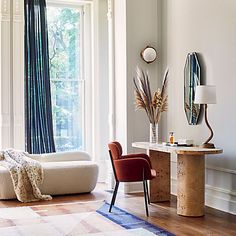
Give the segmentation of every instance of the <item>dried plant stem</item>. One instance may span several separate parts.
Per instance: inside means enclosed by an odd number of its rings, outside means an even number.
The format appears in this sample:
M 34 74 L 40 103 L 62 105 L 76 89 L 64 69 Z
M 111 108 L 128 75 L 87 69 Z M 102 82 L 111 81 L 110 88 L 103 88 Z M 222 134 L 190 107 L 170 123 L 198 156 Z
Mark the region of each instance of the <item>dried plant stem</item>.
M 144 71 L 137 67 L 136 74 L 137 75 L 133 78 L 135 89 L 135 95 L 136 109 L 141 109 L 145 110 L 146 113 L 150 122 L 150 123 L 155 124 L 159 123 L 161 115 L 162 112 L 167 111 L 167 98 L 168 98 L 167 94 L 168 70 L 166 70 L 164 77 L 162 88 L 155 91 L 154 95 L 152 96 L 151 90 L 150 86 L 148 73 L 145 73 Z

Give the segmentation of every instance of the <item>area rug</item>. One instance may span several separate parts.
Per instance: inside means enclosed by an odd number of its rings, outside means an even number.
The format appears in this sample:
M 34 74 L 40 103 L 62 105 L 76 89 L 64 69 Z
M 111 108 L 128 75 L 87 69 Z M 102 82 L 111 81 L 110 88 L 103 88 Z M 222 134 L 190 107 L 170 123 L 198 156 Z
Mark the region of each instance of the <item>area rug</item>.
M 144 229 L 149 232 L 150 232 L 154 233 L 149 235 L 153 235 L 170 236 L 174 236 L 174 235 L 167 231 L 150 223 L 123 210 L 117 207 L 113 206 L 112 211 L 112 213 L 109 213 L 109 210 L 110 204 L 109 204 L 105 202 L 103 206 L 99 209 L 98 208 L 97 212 L 106 217 L 112 221 L 127 229 Z
M 101 201 L 91 201 L 87 202 L 78 202 L 61 204 L 57 204 L 34 206 L 7 208 L 0 208 L 0 236 L 74 236 L 78 235 L 97 236 L 132 236 L 136 235 L 141 236 L 158 235 L 162 236 L 167 235 L 174 235 L 141 219 L 119 208 L 114 207 L 112 213 L 108 213 L 109 204 Z

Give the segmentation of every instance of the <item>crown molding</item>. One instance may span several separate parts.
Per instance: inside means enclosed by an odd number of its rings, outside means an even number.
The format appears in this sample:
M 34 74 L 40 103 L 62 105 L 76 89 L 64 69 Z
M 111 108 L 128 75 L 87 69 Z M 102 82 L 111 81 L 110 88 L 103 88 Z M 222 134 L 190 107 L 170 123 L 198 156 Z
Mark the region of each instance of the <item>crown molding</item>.
M 1 3 L 1 9 L 0 7 L 1 14 L 0 12 L 1 16 L 1 21 L 10 21 L 10 1 L 8 0 L 2 0 Z
M 22 22 L 23 20 L 23 15 L 24 11 L 23 2 L 22 0 L 13 0 L 13 21 L 16 22 Z

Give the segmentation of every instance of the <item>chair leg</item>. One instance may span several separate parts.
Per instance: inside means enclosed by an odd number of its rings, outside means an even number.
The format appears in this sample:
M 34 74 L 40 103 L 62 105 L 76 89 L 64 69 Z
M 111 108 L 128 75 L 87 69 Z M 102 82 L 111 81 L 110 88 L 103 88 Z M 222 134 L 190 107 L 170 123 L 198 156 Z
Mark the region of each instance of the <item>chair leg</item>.
M 145 180 L 143 180 L 143 184 L 144 196 L 145 202 L 146 214 L 147 218 L 149 216 L 148 207 L 148 202 L 146 188 Z
M 109 210 L 110 213 L 112 209 L 112 207 L 115 203 L 117 193 L 119 185 L 119 184 L 118 180 L 115 185 L 115 186 L 112 198 Z
M 145 180 L 146 187 L 147 195 L 148 203 L 150 206 L 150 201 L 149 192 L 147 180 Z
M 149 216 L 148 207 L 148 200 L 149 202 L 148 197 L 149 199 L 148 192 L 147 187 L 148 189 L 148 187 L 146 183 L 145 176 L 145 171 L 143 168 L 143 184 L 144 194 L 145 202 L 146 214 L 147 218 Z

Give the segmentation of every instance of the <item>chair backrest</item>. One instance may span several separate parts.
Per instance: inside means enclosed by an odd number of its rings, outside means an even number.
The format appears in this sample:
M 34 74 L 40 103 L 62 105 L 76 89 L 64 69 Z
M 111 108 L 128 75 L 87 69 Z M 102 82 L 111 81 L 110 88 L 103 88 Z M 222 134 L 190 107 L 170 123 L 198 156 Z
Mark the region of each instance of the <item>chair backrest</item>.
M 115 160 L 119 159 L 122 155 L 122 147 L 120 143 L 116 141 L 112 142 L 108 144 L 109 149 L 111 152 L 112 159 Z
M 115 180 L 118 181 L 118 179 L 114 163 L 114 160 L 117 160 L 121 157 L 122 153 L 122 147 L 120 143 L 116 141 L 115 141 L 113 142 L 112 142 L 108 144 L 110 157 L 113 170 L 114 174 Z
M 149 163 L 149 161 L 146 157 L 141 154 L 137 154 L 137 155 L 133 154 L 122 156 L 122 148 L 119 142 L 112 142 L 108 144 L 110 157 L 113 170 L 115 179 L 117 181 L 124 182 L 128 182 L 141 181 L 144 179 L 152 179 L 151 171 L 151 167 Z

